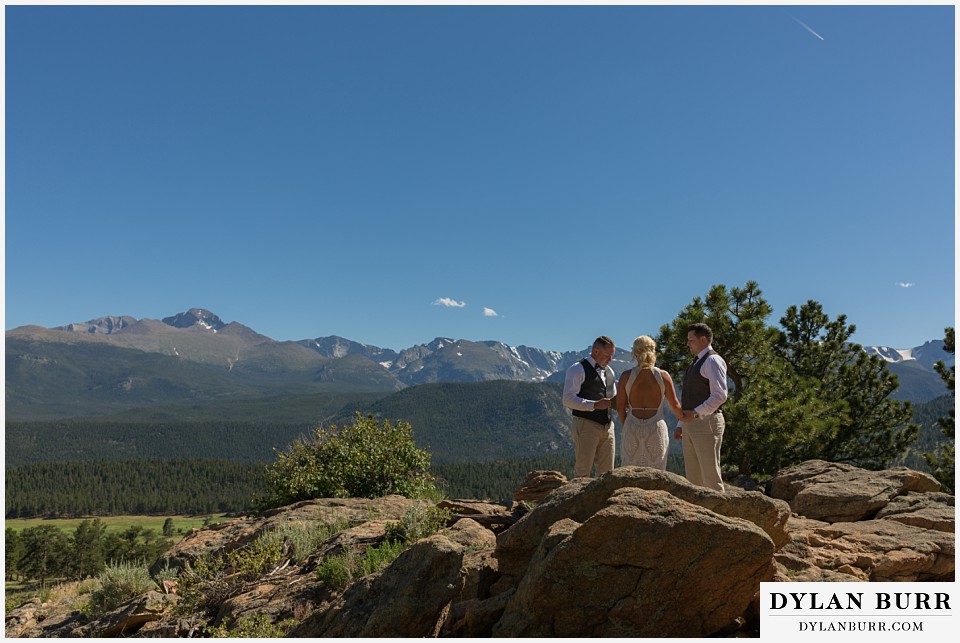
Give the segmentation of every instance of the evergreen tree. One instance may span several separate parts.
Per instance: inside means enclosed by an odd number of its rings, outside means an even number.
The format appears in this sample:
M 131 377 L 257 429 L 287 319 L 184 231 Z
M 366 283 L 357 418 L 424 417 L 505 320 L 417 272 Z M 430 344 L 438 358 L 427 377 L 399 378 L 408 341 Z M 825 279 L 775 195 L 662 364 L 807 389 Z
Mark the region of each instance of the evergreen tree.
M 770 348 L 777 338 L 777 331 L 764 323 L 772 311 L 757 283 L 750 280 L 743 288 L 728 289 L 723 285 L 714 285 L 704 299 L 697 297 L 680 312 L 670 325 L 665 325 L 660 328 L 658 343 L 662 350 L 661 365 L 673 375 L 680 376 L 693 359 L 687 348 L 687 329 L 690 324 L 702 322 L 710 326 L 714 335 L 713 346 L 727 363 L 727 374 L 733 384 L 732 394 L 734 398 L 743 394 L 758 361 L 769 353 Z
M 705 300 L 696 297 L 669 326 L 662 326 L 658 340 L 664 351 L 663 365 L 682 383 L 682 373 L 692 360 L 686 348 L 686 329 L 691 322 L 706 322 L 714 331 L 713 348 L 726 360 L 733 390 L 723 409 L 726 421 L 722 453 L 723 461 L 743 474 L 773 474 L 782 467 L 813 458 L 853 463 L 868 468 L 882 468 L 902 453 L 915 438 L 918 428 L 912 421 L 911 406 L 888 397 L 897 389 L 897 381 L 880 358 L 871 356 L 849 340 L 855 329 L 842 315 L 832 322 L 815 300 L 798 307 L 792 305 L 780 321 L 782 330 L 766 324 L 771 310 L 755 281 L 729 291 L 722 284 L 712 287 Z
M 810 300 L 801 307 L 790 306 L 780 321 L 783 331 L 780 335 L 777 351 L 791 366 L 795 375 L 805 380 L 812 388 L 811 393 L 826 403 L 838 421 L 835 431 L 820 434 L 808 456 L 835 462 L 851 462 L 867 468 L 882 468 L 905 451 L 917 436 L 918 426 L 912 422 L 913 413 L 911 403 L 898 401 L 889 397 L 898 387 L 897 377 L 889 372 L 885 362 L 879 356 L 867 354 L 860 345 L 849 341 L 857 327 L 846 324 L 846 315 L 840 315 L 832 322 L 818 302 Z
M 149 565 L 162 553 L 174 544 L 169 540 L 165 540 L 154 530 L 135 525 L 119 533 L 109 533 L 104 536 L 103 541 L 104 559 L 111 563 L 142 561 Z
M 953 492 L 955 488 L 955 409 L 951 408 L 948 416 L 938 418 L 938 424 L 945 440 L 934 452 L 924 454 L 924 458 L 931 468 L 933 474 L 949 492 Z M 951 395 L 955 396 L 955 365 L 948 369 L 941 359 L 935 365 L 936 370 L 946 384 Z M 948 326 L 945 330 L 944 350 L 951 354 L 955 354 L 955 329 Z
M 49 525 L 43 525 L 25 529 L 20 533 L 23 544 L 22 556 L 18 562 L 18 567 L 26 577 L 39 580 L 42 587 L 48 578 L 60 576 L 64 574 L 69 545 L 67 537 L 60 529 Z
M 23 541 L 20 534 L 14 529 L 7 527 L 5 531 L 5 580 L 11 580 L 16 579 L 19 575 L 19 571 L 20 561 L 24 553 Z
M 92 520 L 83 520 L 76 528 L 71 538 L 71 545 L 72 563 L 76 577 L 80 579 L 100 573 L 105 568 L 102 540 L 106 527 L 99 518 Z
M 691 323 L 705 322 L 714 332 L 713 347 L 726 360 L 728 377 L 732 384 L 728 399 L 723 408 L 726 424 L 721 455 L 724 462 L 735 467 L 740 474 L 773 473 L 783 466 L 804 459 L 808 446 L 819 434 L 832 432 L 834 422 L 824 402 L 809 393 L 809 383 L 797 377 L 775 351 L 781 333 L 766 322 L 772 311 L 756 282 L 750 281 L 742 288 L 727 289 L 724 285 L 714 285 L 704 299 L 696 297 L 670 324 L 661 327 L 658 339 L 663 355 L 660 364 L 682 385 L 684 372 L 693 360 L 686 345 L 687 329 Z

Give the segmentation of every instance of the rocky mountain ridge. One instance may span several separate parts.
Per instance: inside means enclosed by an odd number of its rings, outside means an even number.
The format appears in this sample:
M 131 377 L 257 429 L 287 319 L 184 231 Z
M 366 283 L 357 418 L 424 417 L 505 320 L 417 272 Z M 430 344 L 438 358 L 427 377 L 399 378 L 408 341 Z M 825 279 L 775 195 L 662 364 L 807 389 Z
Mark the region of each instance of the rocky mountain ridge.
M 886 346 L 865 346 L 864 350 L 871 354 L 877 355 L 889 363 L 904 363 L 913 361 L 926 368 L 932 369 L 936 362 L 941 361 L 948 367 L 955 365 L 955 356 L 944 351 L 944 340 L 931 340 L 918 347 L 907 349 L 897 349 Z
M 24 420 L 103 415 L 153 406 L 216 403 L 222 401 L 291 394 L 395 392 L 407 387 L 431 383 L 485 382 L 503 379 L 524 382 L 562 382 L 565 369 L 589 353 L 589 345 L 581 351 L 560 352 L 499 342 L 441 338 L 397 351 L 368 345 L 335 336 L 296 341 L 276 341 L 237 322 L 227 323 L 209 310 L 197 308 L 159 320 L 139 319 L 127 316 L 110 316 L 50 329 L 36 326 L 20 327 L 6 332 L 7 417 Z M 943 351 L 939 339 L 909 351 L 886 351 L 890 370 L 901 379 L 895 398 L 924 403 L 948 391 L 930 365 L 939 357 L 952 364 L 952 356 Z M 618 348 L 611 365 L 617 373 L 633 366 L 633 359 L 624 348 Z
M 582 351 L 555 351 L 525 346 L 513 346 L 497 341 L 476 341 L 438 337 L 430 342 L 398 350 L 365 344 L 337 336 L 327 336 L 290 342 L 273 340 L 235 322 L 227 324 L 211 311 L 201 308 L 193 309 L 162 319 L 162 323 L 172 328 L 215 334 L 229 327 L 262 345 L 299 345 L 329 359 L 341 359 L 351 355 L 360 356 L 385 369 L 405 386 L 442 381 L 484 381 L 494 379 L 509 379 L 527 381 L 541 381 L 558 378 L 564 370 L 589 352 L 589 346 Z M 954 364 L 954 356 L 943 351 L 943 340 L 931 340 L 916 348 L 896 349 L 884 346 L 865 346 L 864 350 L 894 364 L 914 362 L 931 372 L 935 362 L 944 361 L 948 367 Z M 56 327 L 50 330 L 74 333 L 123 337 L 132 334 L 137 325 L 147 325 L 151 320 L 141 320 L 128 316 L 107 316 L 85 322 Z M 633 362 L 628 350 L 619 346 L 612 366 L 618 371 L 631 367 Z M 168 353 L 199 361 L 203 361 L 174 348 Z M 240 359 L 235 353 L 232 359 L 224 359 L 229 368 Z M 148 350 L 142 343 L 134 347 Z
M 426 343 L 399 350 L 368 345 L 338 336 L 327 336 L 291 342 L 309 349 L 326 358 L 339 359 L 352 355 L 361 356 L 384 368 L 405 385 L 439 382 L 484 381 L 495 379 L 508 379 L 526 381 L 544 381 L 554 376 L 584 356 L 590 350 L 559 352 L 524 346 L 514 347 L 498 341 L 474 341 L 441 337 Z M 108 316 L 84 322 L 57 327 L 51 330 L 85 334 L 125 336 L 135 324 L 149 321 L 126 316 L 116 317 Z M 215 333 L 228 326 L 215 314 L 203 308 L 193 308 L 185 312 L 161 319 L 162 323 L 176 329 Z M 629 367 L 630 357 L 628 351 L 619 348 L 614 362 Z M 262 342 L 289 343 L 276 341 L 261 335 L 256 335 Z M 253 331 L 235 322 L 231 326 Z M 175 354 L 191 359 L 178 350 Z
M 181 592 L 177 582 L 168 581 L 94 619 L 84 616 L 74 596 L 55 603 L 29 602 L 6 613 L 7 637 L 136 635 L 168 638 L 196 636 L 212 626 L 228 633 L 255 618 L 284 629 L 284 636 L 329 637 L 655 637 L 758 636 L 760 582 L 902 582 L 953 581 L 955 576 L 954 497 L 940 492 L 940 485 L 929 475 L 901 467 L 877 472 L 814 459 L 781 471 L 761 490 L 730 486 L 725 494 L 694 486 L 680 476 L 647 468 L 624 466 L 595 479 L 567 480 L 555 472 L 531 472 L 512 509 L 468 500 L 442 501 L 453 514 L 442 532 L 415 541 L 384 569 L 336 588 L 317 573 L 324 560 L 350 552 L 357 555 L 386 541 L 392 524 L 425 501 L 400 498 L 311 500 L 192 532 L 156 562 L 152 570 L 192 568 L 198 560 L 224 560 L 280 526 L 306 523 L 347 524 L 305 556 L 294 557 L 285 546 L 282 560 L 255 575 L 224 568 L 201 596 Z

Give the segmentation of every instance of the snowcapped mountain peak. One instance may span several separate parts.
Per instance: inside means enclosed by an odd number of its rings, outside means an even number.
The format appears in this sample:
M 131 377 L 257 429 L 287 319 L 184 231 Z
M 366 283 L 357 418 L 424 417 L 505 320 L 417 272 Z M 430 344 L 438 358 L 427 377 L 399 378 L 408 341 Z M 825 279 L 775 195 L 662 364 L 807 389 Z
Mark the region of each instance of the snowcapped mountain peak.
M 196 327 L 205 330 L 211 330 L 216 332 L 227 325 L 215 314 L 205 309 L 199 308 L 192 308 L 186 312 L 178 314 L 174 316 L 164 318 L 160 321 L 170 326 L 183 329 Z

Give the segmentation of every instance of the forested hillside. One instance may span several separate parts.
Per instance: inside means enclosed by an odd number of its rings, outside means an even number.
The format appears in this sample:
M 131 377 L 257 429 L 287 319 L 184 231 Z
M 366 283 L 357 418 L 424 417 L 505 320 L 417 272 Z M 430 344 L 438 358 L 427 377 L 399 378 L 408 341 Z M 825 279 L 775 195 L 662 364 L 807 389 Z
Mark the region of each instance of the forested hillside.
M 33 464 L 5 469 L 5 518 L 103 516 L 110 515 L 187 515 L 241 512 L 249 508 L 252 495 L 264 492 L 263 463 L 191 459 L 187 460 L 111 460 L 62 462 Z
M 109 460 L 139 458 L 191 458 L 269 461 L 296 438 L 309 433 L 313 426 L 350 423 L 355 412 L 370 413 L 391 420 L 404 420 L 413 425 L 416 443 L 432 452 L 434 463 L 479 461 L 566 451 L 572 447 L 569 435 L 570 416 L 561 404 L 561 386 L 554 383 L 529 383 L 509 381 L 469 383 L 428 384 L 409 388 L 385 397 L 381 394 L 330 394 L 293 395 L 188 407 L 181 406 L 131 411 L 103 418 L 87 418 L 34 422 L 9 421 L 6 426 L 6 466 L 66 460 Z
M 82 460 L 116 460 L 172 458 L 177 459 L 197 458 L 223 460 L 264 462 L 273 459 L 276 449 L 284 449 L 298 436 L 309 433 L 310 426 L 306 424 L 285 424 L 254 422 L 199 422 L 129 423 L 109 422 L 93 419 L 28 423 L 10 422 L 6 428 L 6 464 L 7 468 L 25 464 Z
M 7 518 L 106 516 L 111 515 L 154 515 L 228 513 L 242 513 L 251 508 L 251 498 L 265 491 L 264 463 L 190 459 L 186 460 L 164 460 L 78 461 L 24 465 L 6 469 L 5 508 Z M 564 452 L 531 457 L 502 459 L 488 462 L 450 463 L 432 467 L 432 472 L 439 480 L 441 489 L 447 497 L 488 500 L 508 506 L 530 470 L 559 470 L 570 478 L 573 464 L 572 453 Z M 680 472 L 679 460 L 671 459 L 669 470 Z
M 562 386 L 554 383 L 533 383 L 500 380 L 480 383 L 448 383 L 426 384 L 408 388 L 361 408 L 357 406 L 345 408 L 340 418 L 344 422 L 350 421 L 354 412 L 369 413 L 388 419 L 401 419 L 413 425 L 417 445 L 432 452 L 434 464 L 458 462 L 475 462 L 570 451 L 572 446 L 569 430 L 571 417 L 561 402 Z
M 214 421 L 209 410 L 200 422 L 126 422 L 89 419 L 51 422 L 8 423 L 6 437 L 6 508 L 8 517 L 51 515 L 106 515 L 128 513 L 199 513 L 244 511 L 257 490 L 264 465 L 298 437 L 310 434 L 311 423 Z M 561 409 L 559 384 L 504 382 L 421 385 L 384 398 L 351 403 L 336 412 L 337 423 L 349 422 L 349 415 L 356 407 L 389 419 L 402 419 L 412 423 L 416 444 L 431 451 L 434 472 L 445 482 L 444 490 L 449 497 L 488 499 L 507 504 L 529 470 L 552 469 L 571 475 L 572 447 L 563 425 L 570 417 Z M 928 403 L 914 405 L 914 418 L 921 428 L 917 443 L 898 463 L 920 470 L 929 469 L 921 454 L 931 450 L 943 440 L 935 421 L 949 413 L 954 398 L 945 395 Z M 293 417 L 310 409 L 310 402 L 295 395 L 279 408 Z M 264 408 L 253 403 L 244 409 L 252 418 Z M 671 470 L 682 471 L 678 458 L 672 453 Z

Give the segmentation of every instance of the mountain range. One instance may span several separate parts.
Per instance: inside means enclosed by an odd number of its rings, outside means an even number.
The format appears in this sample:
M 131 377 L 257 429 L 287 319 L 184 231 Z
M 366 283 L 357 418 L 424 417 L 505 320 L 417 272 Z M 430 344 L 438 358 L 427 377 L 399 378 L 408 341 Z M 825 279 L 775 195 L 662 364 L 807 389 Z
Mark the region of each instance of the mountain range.
M 6 332 L 6 414 L 9 419 L 27 420 L 115 414 L 137 408 L 167 405 L 194 405 L 273 396 L 345 393 L 391 393 L 422 384 L 509 380 L 523 382 L 562 382 L 565 369 L 588 353 L 589 349 L 561 352 L 498 342 L 443 338 L 397 351 L 331 336 L 295 341 L 276 341 L 237 322 L 227 323 L 207 309 L 195 308 L 158 320 L 111 316 L 52 328 L 24 326 Z M 865 346 L 866 351 L 881 356 L 902 382 L 897 397 L 923 402 L 947 392 L 932 366 L 939 359 L 952 366 L 954 356 L 943 351 L 943 340 L 934 340 L 912 349 Z M 618 373 L 634 364 L 630 353 L 618 347 L 612 366 Z

